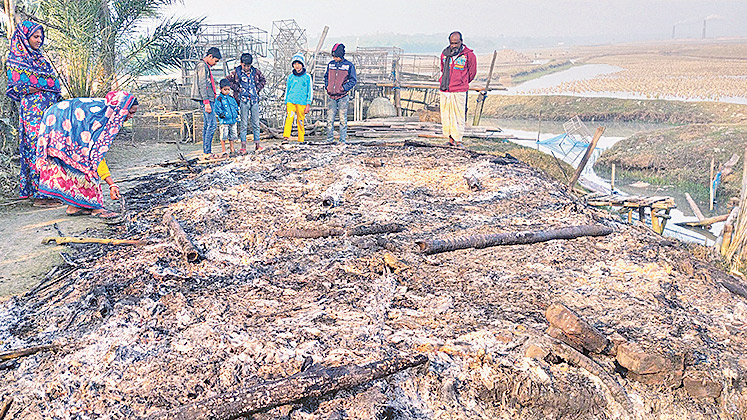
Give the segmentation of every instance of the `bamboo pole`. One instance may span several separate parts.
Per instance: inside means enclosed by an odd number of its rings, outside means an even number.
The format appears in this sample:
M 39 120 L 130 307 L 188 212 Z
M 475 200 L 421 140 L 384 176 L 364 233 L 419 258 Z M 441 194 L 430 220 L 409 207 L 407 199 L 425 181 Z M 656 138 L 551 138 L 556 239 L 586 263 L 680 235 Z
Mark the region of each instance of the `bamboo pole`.
M 9 41 L 11 39 L 16 25 L 15 20 L 16 16 L 15 15 L 15 0 L 4 0 L 4 6 L 6 14 L 8 25 L 6 29 L 7 36 Z
M 721 222 L 727 220 L 730 214 L 721 215 L 707 218 L 694 222 L 680 222 L 674 224 L 681 226 L 700 227 L 709 226 L 715 223 Z M 737 208 L 739 207 L 734 207 Z
M 685 193 L 685 197 L 692 210 L 699 221 L 703 221 L 705 218 L 696 203 L 692 198 L 689 193 Z
M 739 213 L 739 207 L 734 207 L 728 216 L 721 233 L 722 239 L 721 245 L 719 249 L 720 253 L 725 256 L 730 246 L 732 238 L 734 227 L 734 223 Z
M 73 237 L 47 237 L 42 240 L 42 244 L 47 244 L 51 242 L 54 242 L 60 245 L 71 243 L 92 243 L 114 245 L 146 245 L 147 241 L 135 240 L 112 239 L 104 238 Z
M 713 211 L 714 201 L 714 197 L 715 193 L 713 184 L 714 182 L 714 169 L 715 159 L 713 156 L 710 163 L 710 175 L 709 180 L 710 178 L 709 187 L 709 195 L 710 193 L 709 205 L 710 211 Z
M 311 63 L 309 67 L 310 68 L 309 73 L 313 78 L 314 71 L 317 61 L 316 57 L 320 50 L 326 38 L 329 28 L 326 24 L 324 27 L 318 43 L 311 58 Z
M 747 191 L 747 163 L 747 147 L 744 152 L 743 167 L 743 174 L 742 183 L 740 191 L 740 197 L 739 210 L 731 237 L 731 240 L 725 256 L 730 263 L 730 267 L 735 270 L 741 265 L 741 253 L 744 246 L 747 229 L 747 212 L 745 202 Z
M 593 138 L 588 147 L 571 180 L 568 185 L 568 189 L 573 189 L 573 187 L 577 181 L 580 175 L 587 163 L 598 142 L 605 130 L 605 127 L 598 127 Z
M 395 58 L 392 64 L 392 68 L 394 79 L 394 88 L 393 86 L 394 94 L 394 104 L 396 112 L 396 116 L 398 117 L 402 115 L 401 104 L 401 94 L 400 79 L 399 62 L 399 58 Z
M 477 106 L 474 117 L 473 122 L 473 126 L 478 126 L 480 122 L 481 116 L 483 111 L 484 103 L 487 97 L 487 93 L 490 86 L 491 81 L 497 55 L 497 51 L 495 49 L 494 51 L 486 83 L 485 90 L 480 92 L 477 98 Z

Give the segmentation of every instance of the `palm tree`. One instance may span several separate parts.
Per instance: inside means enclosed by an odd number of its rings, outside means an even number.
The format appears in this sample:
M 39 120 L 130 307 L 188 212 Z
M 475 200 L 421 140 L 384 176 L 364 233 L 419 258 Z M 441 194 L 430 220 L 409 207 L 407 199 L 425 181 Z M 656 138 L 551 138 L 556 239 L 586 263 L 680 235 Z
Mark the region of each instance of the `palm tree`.
M 163 19 L 161 9 L 179 0 L 48 0 L 35 3 L 35 13 L 38 20 L 45 25 L 49 39 L 50 53 L 67 83 L 68 94 L 73 97 L 101 96 L 115 87 L 124 88 L 140 75 L 159 72 L 179 66 L 184 53 L 183 45 L 188 45 L 198 29 L 203 19 Z M 154 28 L 148 29 L 145 25 L 151 22 L 158 22 Z

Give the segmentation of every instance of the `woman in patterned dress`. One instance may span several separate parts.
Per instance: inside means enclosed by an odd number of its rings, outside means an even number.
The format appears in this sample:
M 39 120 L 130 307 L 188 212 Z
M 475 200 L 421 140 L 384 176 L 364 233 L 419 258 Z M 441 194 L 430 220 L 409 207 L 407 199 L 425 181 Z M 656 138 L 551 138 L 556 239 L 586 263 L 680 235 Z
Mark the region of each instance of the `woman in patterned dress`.
M 20 198 L 33 198 L 36 205 L 58 204 L 57 200 L 46 198 L 38 193 L 38 173 L 35 166 L 36 147 L 38 135 L 38 130 L 43 112 L 51 105 L 60 100 L 60 84 L 51 65 L 40 51 L 44 41 L 44 31 L 42 25 L 27 20 L 17 25 L 11 40 L 6 67 L 8 80 L 6 95 L 19 103 L 19 119 L 20 183 Z
M 137 111 L 138 106 L 136 98 L 127 92 L 119 92 L 108 93 L 105 98 L 76 98 L 60 102 L 52 106 L 43 114 L 39 131 L 36 162 L 39 173 L 39 190 L 42 194 L 61 200 L 68 205 L 67 214 L 72 216 L 89 215 L 102 219 L 115 219 L 120 215 L 104 208 L 100 180 L 106 181 L 112 199 L 120 199 L 120 193 L 106 165 L 104 158 L 113 140 L 119 132 L 125 121 Z

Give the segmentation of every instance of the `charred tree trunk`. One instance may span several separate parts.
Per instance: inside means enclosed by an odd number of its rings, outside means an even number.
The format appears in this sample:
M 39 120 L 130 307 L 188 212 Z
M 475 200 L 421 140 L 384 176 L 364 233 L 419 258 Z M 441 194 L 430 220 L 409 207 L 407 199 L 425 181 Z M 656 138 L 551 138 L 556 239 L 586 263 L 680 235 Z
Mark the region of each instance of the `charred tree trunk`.
M 58 349 L 58 345 L 40 345 L 42 346 L 37 346 L 19 349 L 4 352 L 0 353 L 0 360 L 9 360 L 21 357 L 32 355 L 39 352 Z
M 604 236 L 613 232 L 612 228 L 596 225 L 589 226 L 576 226 L 544 231 L 529 231 L 494 234 L 477 235 L 473 236 L 421 241 L 416 242 L 423 254 L 433 254 L 469 248 L 484 248 L 493 246 L 527 244 L 544 242 L 556 239 L 572 239 L 584 236 Z
M 190 237 L 186 234 L 178 220 L 177 221 L 170 212 L 166 212 L 163 217 L 164 224 L 167 225 L 172 236 L 188 262 L 198 262 L 203 256 L 199 249 L 195 246 Z
M 147 420 L 198 420 L 202 419 L 221 420 L 232 419 L 308 398 L 312 398 L 354 387 L 388 376 L 411 367 L 425 364 L 428 359 L 423 355 L 403 358 L 397 357 L 371 363 L 363 366 L 351 365 L 308 370 L 283 379 L 269 382 L 231 393 L 218 396 L 170 410 L 151 415 Z
M 404 228 L 396 223 L 383 224 L 375 223 L 370 223 L 356 226 L 345 230 L 334 228 L 312 229 L 290 229 L 280 230 L 275 234 L 280 237 L 303 238 L 314 238 L 338 236 L 346 235 L 351 236 L 360 236 L 401 232 Z
M 292 229 L 280 230 L 275 234 L 280 237 L 301 238 L 306 238 L 306 239 L 337 236 L 341 236 L 345 233 L 342 229 L 330 228 L 324 229 Z
M 377 223 L 369 223 L 371 224 L 366 224 L 355 226 L 347 230 L 347 235 L 352 236 L 361 236 L 378 234 L 391 233 L 401 232 L 404 228 L 402 226 L 396 223 L 381 224 Z

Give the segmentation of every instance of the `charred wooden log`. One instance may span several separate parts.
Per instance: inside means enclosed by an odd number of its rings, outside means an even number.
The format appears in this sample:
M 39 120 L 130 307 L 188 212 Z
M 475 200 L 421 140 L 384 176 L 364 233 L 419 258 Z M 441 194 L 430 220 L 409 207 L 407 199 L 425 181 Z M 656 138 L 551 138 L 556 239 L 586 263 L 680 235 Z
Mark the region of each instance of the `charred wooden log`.
M 344 230 L 335 228 L 309 229 L 290 229 L 280 230 L 275 234 L 280 237 L 300 238 L 304 238 L 308 239 L 313 238 L 329 237 L 346 235 L 351 236 L 360 236 L 389 233 L 401 232 L 404 228 L 396 223 L 381 224 L 379 223 L 367 223 Z
M 42 244 L 47 244 L 51 242 L 54 242 L 59 245 L 74 243 L 81 243 L 85 244 L 90 243 L 114 245 L 147 245 L 148 241 L 136 240 L 117 239 L 101 238 L 75 237 L 61 237 L 46 237 L 42 239 Z
M 585 236 L 604 236 L 613 232 L 612 228 L 596 225 L 588 225 L 586 226 L 576 226 L 544 231 L 528 231 L 480 235 L 442 239 L 420 241 L 416 242 L 423 254 L 433 254 L 469 248 L 483 248 L 495 246 L 538 243 L 558 239 L 572 239 Z
M 359 179 L 360 175 L 355 168 L 347 168 L 343 170 L 342 177 L 336 182 L 329 186 L 325 192 L 320 196 L 322 206 L 327 207 L 337 207 L 342 201 L 346 189 Z
M 557 342 L 552 345 L 552 352 L 558 357 L 573 365 L 585 370 L 591 374 L 599 378 L 603 384 L 607 387 L 612 397 L 624 410 L 625 418 L 634 418 L 633 405 L 623 387 L 596 362 L 565 343 Z
M 40 346 L 36 346 L 13 350 L 0 353 L 0 360 L 8 360 L 15 359 L 21 357 L 32 355 L 39 352 L 56 349 L 59 346 L 55 345 L 42 345 Z
M 551 326 L 548 330 L 548 334 L 555 338 L 565 342 L 580 351 L 588 350 L 595 353 L 604 353 L 608 350 L 610 343 L 608 339 L 574 312 L 563 304 L 557 303 L 550 304 L 545 312 L 545 316 Z M 555 329 L 560 329 L 560 334 L 556 333 Z
M 276 235 L 280 237 L 301 238 L 307 238 L 305 239 L 337 236 L 341 236 L 346 232 L 342 229 L 330 228 L 326 228 L 324 229 L 287 229 L 278 231 Z
M 12 397 L 8 397 L 4 402 L 2 408 L 0 408 L 0 420 L 3 420 L 6 416 L 13 402 L 13 398 Z
M 405 229 L 400 225 L 396 223 L 389 223 L 385 224 L 375 223 L 369 223 L 352 227 L 346 231 L 347 235 L 352 236 L 361 236 L 379 234 L 400 232 Z
M 314 398 L 339 391 L 352 388 L 393 374 L 406 369 L 425 364 L 428 359 L 423 354 L 409 357 L 397 357 L 370 363 L 364 366 L 350 365 L 327 368 L 311 369 L 286 378 L 257 385 L 238 391 L 226 394 L 183 406 L 173 410 L 160 412 L 149 416 L 147 420 L 198 420 L 202 419 L 221 420 L 232 419 L 309 398 Z
M 740 296 L 747 299 L 747 287 L 744 286 L 736 282 L 732 282 L 724 280 L 719 283 L 723 286 L 728 290 L 736 295 Z
M 163 222 L 169 229 L 174 240 L 182 252 L 188 262 L 192 262 L 193 263 L 199 261 L 203 256 L 199 249 L 195 245 L 179 223 L 170 212 L 166 212 L 163 217 Z

